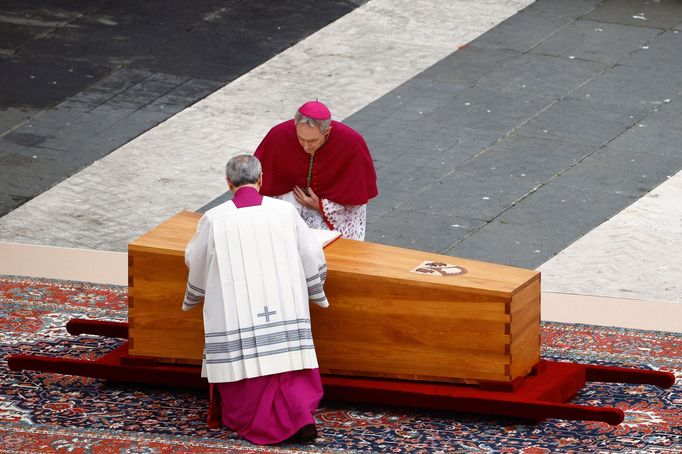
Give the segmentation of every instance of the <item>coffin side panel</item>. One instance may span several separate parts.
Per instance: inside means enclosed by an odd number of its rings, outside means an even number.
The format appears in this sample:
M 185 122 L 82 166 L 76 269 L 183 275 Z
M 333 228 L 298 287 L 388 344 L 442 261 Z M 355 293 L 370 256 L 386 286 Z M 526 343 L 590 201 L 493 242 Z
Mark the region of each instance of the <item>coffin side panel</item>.
M 511 379 L 527 375 L 540 359 L 541 340 L 540 335 L 541 324 L 540 303 L 541 293 L 540 274 L 534 280 L 512 297 L 511 312 L 511 346 L 510 350 L 511 356 Z
M 133 340 L 129 351 L 131 355 L 152 356 L 163 358 L 173 358 L 178 360 L 201 359 L 203 350 L 203 323 L 201 306 L 187 312 L 181 310 L 188 271 L 181 256 L 137 251 L 131 250 L 132 264 L 130 270 L 133 286 L 129 288 L 129 295 L 133 297 L 134 303 L 129 309 L 129 338 Z

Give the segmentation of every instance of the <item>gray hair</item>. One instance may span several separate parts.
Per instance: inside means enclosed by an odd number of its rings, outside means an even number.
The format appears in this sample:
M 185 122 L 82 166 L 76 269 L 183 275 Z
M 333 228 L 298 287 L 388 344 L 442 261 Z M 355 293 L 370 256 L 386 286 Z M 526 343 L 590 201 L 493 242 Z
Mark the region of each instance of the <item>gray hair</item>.
M 262 172 L 262 167 L 260 161 L 255 156 L 247 154 L 243 154 L 232 157 L 226 164 L 226 176 L 232 184 L 233 186 L 237 188 L 246 184 L 256 184 Z
M 314 119 L 302 114 L 301 112 L 297 110 L 294 118 L 296 126 L 301 123 L 305 123 L 313 127 L 318 127 L 323 135 L 329 128 L 331 124 L 331 118 L 323 120 Z

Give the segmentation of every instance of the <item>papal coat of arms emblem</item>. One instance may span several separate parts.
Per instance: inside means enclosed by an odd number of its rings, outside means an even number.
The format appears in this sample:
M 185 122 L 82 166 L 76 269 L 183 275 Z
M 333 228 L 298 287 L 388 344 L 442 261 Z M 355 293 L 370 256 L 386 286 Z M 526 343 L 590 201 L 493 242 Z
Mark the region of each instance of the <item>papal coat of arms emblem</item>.
M 468 271 L 463 267 L 436 261 L 426 261 L 410 271 L 414 273 L 445 277 L 462 275 Z

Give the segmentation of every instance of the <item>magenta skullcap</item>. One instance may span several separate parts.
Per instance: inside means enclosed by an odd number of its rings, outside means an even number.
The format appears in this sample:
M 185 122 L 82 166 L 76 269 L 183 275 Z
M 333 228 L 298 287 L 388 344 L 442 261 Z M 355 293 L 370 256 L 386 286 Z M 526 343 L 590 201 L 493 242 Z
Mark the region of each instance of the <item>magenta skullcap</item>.
M 308 101 L 297 110 L 303 115 L 309 118 L 316 120 L 329 120 L 331 117 L 331 113 L 327 107 L 322 103 L 318 101 Z

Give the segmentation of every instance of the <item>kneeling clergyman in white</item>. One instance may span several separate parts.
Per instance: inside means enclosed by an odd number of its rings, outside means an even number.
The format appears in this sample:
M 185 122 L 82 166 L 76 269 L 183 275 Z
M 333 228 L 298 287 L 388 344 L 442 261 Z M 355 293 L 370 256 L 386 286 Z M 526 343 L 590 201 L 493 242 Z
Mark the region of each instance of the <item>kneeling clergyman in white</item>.
M 240 155 L 229 160 L 226 170 L 228 185 L 234 193 L 234 199 L 206 212 L 200 221 L 195 235 L 184 252 L 189 274 L 183 309 L 188 310 L 203 303 L 205 346 L 202 373 L 211 385 L 211 408 L 209 412 L 209 425 L 218 426 L 218 420 L 253 443 L 270 444 L 285 441 L 308 441 L 316 436 L 314 412 L 322 396 L 322 386 L 311 331 L 309 301 L 326 308 L 328 304 L 323 288 L 326 272 L 326 264 L 321 245 L 291 204 L 258 194 L 263 175 L 259 161 L 251 155 Z

